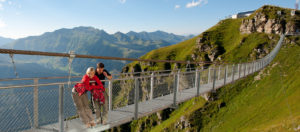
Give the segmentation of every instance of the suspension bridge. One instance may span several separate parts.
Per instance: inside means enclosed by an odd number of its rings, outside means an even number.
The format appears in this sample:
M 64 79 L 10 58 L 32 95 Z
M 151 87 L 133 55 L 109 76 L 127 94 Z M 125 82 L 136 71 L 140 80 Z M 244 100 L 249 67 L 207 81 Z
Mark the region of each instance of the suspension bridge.
M 105 80 L 107 83 L 106 90 L 108 94 L 108 99 L 107 103 L 109 108 L 107 125 L 98 125 L 93 128 L 86 128 L 77 116 L 76 110 L 71 95 L 71 88 L 76 82 L 80 80 L 81 76 L 56 77 L 36 78 L 26 78 L 0 79 L 0 82 L 9 81 L 33 82 L 33 84 L 0 86 L 0 112 L 0 131 L 67 131 L 71 132 L 76 131 L 103 131 L 132 121 L 170 107 L 175 108 L 178 104 L 197 96 L 212 92 L 221 87 L 228 84 L 259 71 L 270 63 L 278 53 L 283 42 L 285 35 L 281 35 L 280 39 L 274 49 L 265 57 L 252 62 L 233 64 L 225 64 L 219 65 L 212 63 L 210 67 L 199 69 L 187 69 L 183 70 L 177 69 L 161 71 L 151 71 L 119 74 L 117 79 Z M 37 55 L 67 57 L 69 58 L 69 69 L 71 68 L 70 64 L 74 58 L 92 58 L 97 59 L 120 60 L 140 61 L 151 62 L 163 62 L 193 64 L 207 64 L 204 62 L 191 62 L 181 61 L 159 60 L 127 59 L 123 58 L 111 57 L 80 55 L 76 55 L 73 53 L 53 53 L 30 51 L 14 50 L 0 49 L 0 53 L 5 54 L 10 54 L 13 63 L 13 54 Z M 51 80 L 52 83 L 44 83 L 44 80 Z

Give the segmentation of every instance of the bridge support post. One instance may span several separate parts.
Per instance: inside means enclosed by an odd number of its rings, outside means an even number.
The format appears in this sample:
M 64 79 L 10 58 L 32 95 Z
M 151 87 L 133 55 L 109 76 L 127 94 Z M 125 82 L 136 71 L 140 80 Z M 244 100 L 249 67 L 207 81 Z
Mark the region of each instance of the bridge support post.
M 179 75 L 180 71 L 178 71 L 176 76 L 175 72 L 174 75 L 174 82 L 173 97 L 173 107 L 176 108 L 177 106 L 177 102 L 176 104 L 177 100 L 177 94 L 179 86 Z
M 238 64 L 238 79 L 240 79 L 240 74 L 241 68 L 241 64 Z
M 150 85 L 150 98 L 152 101 L 153 97 L 153 93 L 154 81 L 154 74 L 152 71 L 151 76 L 151 78 L 150 82 L 151 80 Z
M 39 116 L 38 109 L 38 80 L 40 79 L 36 78 L 34 80 L 34 86 L 35 84 L 34 89 L 33 99 L 34 103 L 33 101 L 34 107 L 33 105 L 34 109 L 33 114 L 34 124 L 34 128 L 38 128 L 39 126 L 38 120 Z
M 112 80 L 109 80 L 108 92 L 108 96 L 109 100 L 108 99 L 109 107 L 109 111 L 113 110 L 112 109 L 112 84 L 113 86 Z
M 251 63 L 248 63 L 247 75 L 251 74 L 250 73 L 251 67 Z
M 210 83 L 211 75 L 210 70 L 211 72 L 211 68 L 209 66 L 208 71 L 208 83 Z
M 214 71 L 213 80 L 213 85 L 212 87 L 213 89 L 212 88 L 213 92 L 216 92 L 215 87 L 215 83 L 217 78 L 216 77 L 216 67 L 214 67 Z
M 245 77 L 245 73 L 246 65 L 247 64 L 243 63 L 243 68 L 244 68 L 242 72 L 243 75 L 241 76 Z
M 226 85 L 227 73 L 228 66 L 227 64 L 224 70 L 224 85 Z
M 196 67 L 195 78 L 195 84 L 194 85 L 196 89 L 198 85 L 198 69 Z
M 63 99 L 64 93 L 64 85 L 60 84 L 62 85 L 59 85 L 59 113 L 58 111 L 59 115 L 59 120 L 58 118 L 59 122 L 59 132 L 63 132 L 64 130 L 64 111 L 63 107 L 64 101 L 63 103 L 64 97 Z
M 178 70 L 177 75 L 177 82 L 175 83 L 177 83 L 176 87 L 177 93 L 178 93 L 180 89 L 179 90 L 180 84 L 180 70 Z
M 258 66 L 259 62 L 256 62 L 255 71 L 255 72 L 258 71 L 259 66 L 258 68 Z
M 198 79 L 197 92 L 197 96 L 201 95 L 200 94 L 201 80 L 201 71 L 197 74 L 199 74 Z
M 235 72 L 234 68 L 235 70 L 235 65 L 233 63 L 232 68 L 232 78 L 231 82 L 234 82 L 234 77 Z
M 252 72 L 251 72 L 253 75 L 254 71 L 254 67 L 255 63 L 253 61 L 252 63 Z
M 139 95 L 139 85 L 138 78 L 136 78 L 135 81 L 135 106 L 134 119 L 137 120 L 138 118 L 138 109 Z
M 219 66 L 218 69 L 218 80 L 220 80 L 221 68 L 221 66 Z
M 254 62 L 254 69 L 253 74 L 256 70 L 256 62 Z

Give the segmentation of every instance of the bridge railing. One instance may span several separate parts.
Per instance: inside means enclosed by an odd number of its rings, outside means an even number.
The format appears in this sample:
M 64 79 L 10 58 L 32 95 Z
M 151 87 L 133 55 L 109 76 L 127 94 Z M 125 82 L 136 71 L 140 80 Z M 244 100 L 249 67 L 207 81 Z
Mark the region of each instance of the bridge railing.
M 186 91 L 194 93 L 193 97 L 205 93 L 213 91 L 220 87 L 260 70 L 269 64 L 274 58 L 279 51 L 285 35 L 282 35 L 278 43 L 272 51 L 265 57 L 252 62 L 226 65 L 212 66 L 206 69 L 194 69 L 190 71 L 187 70 L 183 71 L 178 70 L 154 72 L 147 72 L 131 73 L 131 75 L 118 75 L 120 78 L 105 81 L 108 98 L 107 103 L 110 111 L 119 110 L 130 105 L 134 105 L 134 109 L 130 110 L 134 119 L 137 119 L 140 115 L 142 109 L 138 104 L 143 102 L 158 99 L 165 96 L 170 96 L 174 106 L 183 101 L 181 98 Z M 71 79 L 72 83 L 68 84 L 68 77 L 40 78 L 10 79 L 0 79 L 0 131 L 19 131 L 31 129 L 41 128 L 46 125 L 58 123 L 61 131 L 64 127 L 68 127 L 68 122 L 76 118 L 78 118 L 71 95 L 71 87 L 80 80 L 82 76 L 73 76 Z

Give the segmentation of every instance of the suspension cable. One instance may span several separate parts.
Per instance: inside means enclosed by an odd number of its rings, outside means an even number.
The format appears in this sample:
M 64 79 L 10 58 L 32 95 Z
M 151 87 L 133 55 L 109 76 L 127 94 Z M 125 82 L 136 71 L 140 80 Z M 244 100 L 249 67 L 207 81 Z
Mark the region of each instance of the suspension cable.
M 68 82 L 68 88 L 71 89 L 70 87 L 71 85 L 71 68 L 73 60 L 75 57 L 75 52 L 74 51 L 70 51 L 69 54 L 70 54 L 68 63 L 69 67 L 68 71 L 69 69 Z
M 18 74 L 16 70 L 16 66 L 14 60 L 13 56 L 14 58 L 14 54 L 12 54 L 10 53 L 9 55 L 11 59 L 13 66 L 14 71 L 16 78 L 19 78 Z

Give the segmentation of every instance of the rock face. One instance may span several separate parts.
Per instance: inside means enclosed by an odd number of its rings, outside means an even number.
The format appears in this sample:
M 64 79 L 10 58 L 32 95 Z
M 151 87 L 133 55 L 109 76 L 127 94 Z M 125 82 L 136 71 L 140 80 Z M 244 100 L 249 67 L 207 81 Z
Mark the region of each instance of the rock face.
M 244 34 L 248 34 L 256 32 L 262 33 L 273 34 L 292 33 L 299 31 L 300 28 L 297 23 L 300 23 L 300 22 L 297 18 L 299 14 L 295 13 L 297 15 L 292 17 L 287 13 L 291 11 L 287 9 L 285 12 L 284 12 L 280 10 L 276 11 L 273 7 L 264 6 L 261 12 L 257 12 L 254 16 L 253 18 L 243 19 L 242 23 L 240 27 L 240 32 Z M 273 10 L 273 12 L 269 13 L 271 9 Z M 269 14 L 265 13 L 268 12 Z
M 193 54 L 192 53 L 191 57 L 193 60 L 194 61 L 211 61 L 211 62 L 216 60 L 220 58 L 216 58 L 220 55 L 223 54 L 224 50 L 223 47 L 220 46 L 216 44 L 212 44 L 207 37 L 207 36 L 205 35 L 209 33 L 205 33 L 204 32 L 203 37 L 197 39 L 196 43 L 196 47 Z

